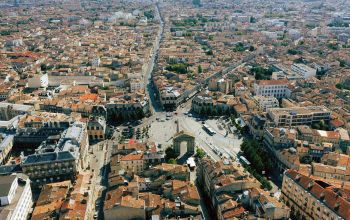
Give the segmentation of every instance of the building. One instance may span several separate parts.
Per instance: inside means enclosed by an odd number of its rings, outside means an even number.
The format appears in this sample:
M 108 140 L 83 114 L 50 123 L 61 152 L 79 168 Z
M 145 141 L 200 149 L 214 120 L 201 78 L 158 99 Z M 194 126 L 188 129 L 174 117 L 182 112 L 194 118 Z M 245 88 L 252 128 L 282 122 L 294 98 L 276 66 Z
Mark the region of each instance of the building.
M 296 63 L 294 63 L 291 67 L 292 71 L 293 71 L 300 75 L 305 79 L 306 79 L 317 76 L 316 75 L 316 69 L 310 67 L 304 64 Z
M 268 115 L 276 126 L 281 127 L 287 126 L 310 125 L 322 121 L 326 121 L 326 122 L 330 120 L 331 112 L 330 110 L 323 106 L 308 106 L 306 107 L 302 107 L 280 108 L 271 108 L 267 110 Z
M 30 112 L 34 111 L 34 107 L 29 105 L 15 104 L 10 103 L 0 102 L 0 120 L 4 120 L 7 121 L 19 115 L 23 115 Z
M 3 138 L 0 144 L 0 165 L 6 164 L 6 163 L 9 158 L 11 150 L 12 150 L 14 138 L 14 135 L 8 135 Z
M 32 214 L 32 220 L 53 219 L 58 219 L 60 215 L 60 212 L 61 208 L 65 201 L 68 195 L 68 193 L 72 186 L 70 181 L 64 181 L 62 182 L 52 183 L 44 185 L 41 191 L 35 207 Z
M 139 174 L 140 173 L 144 170 L 144 166 L 143 153 L 134 152 L 134 153 L 129 154 L 121 157 L 119 161 L 120 161 L 121 169 L 125 170 L 127 172 Z
M 258 96 L 272 96 L 279 99 L 281 98 L 285 98 L 289 97 L 291 92 L 288 87 L 288 80 L 259 80 L 254 83 L 254 94 Z
M 264 132 L 263 141 L 268 153 L 271 155 L 271 160 L 274 164 L 276 170 L 284 171 L 286 169 L 294 168 L 298 168 L 300 164 L 299 157 L 295 148 L 294 149 L 296 139 L 297 137 L 297 133 L 295 129 L 275 128 L 265 128 Z
M 95 118 L 95 117 L 88 121 L 87 128 L 89 139 L 91 141 L 101 141 L 105 139 L 106 131 L 106 122 L 104 118 L 102 117 Z
M 334 144 L 332 145 L 336 147 L 339 146 L 340 140 L 340 136 L 339 132 L 335 131 L 314 130 L 313 130 L 313 143 L 319 143 L 317 144 L 325 143 L 329 143 Z
M 200 113 L 204 112 L 208 112 L 208 111 L 213 109 L 214 105 L 212 97 L 199 96 L 195 96 L 192 101 L 191 109 L 195 112 Z
M 283 174 L 282 192 L 281 197 L 291 209 L 291 216 L 300 219 L 322 219 L 326 220 L 333 219 L 350 219 L 350 203 L 348 199 L 350 195 L 348 191 L 337 187 L 327 182 L 311 178 L 302 174 L 295 170 L 288 170 Z
M 203 191 L 208 198 L 210 198 L 210 208 L 216 215 L 219 220 L 234 218 L 242 218 L 245 214 L 245 209 L 234 200 L 244 191 L 253 188 L 260 188 L 260 183 L 248 173 L 244 171 L 243 167 L 226 159 L 222 161 L 215 162 L 208 158 L 200 159 L 197 170 L 198 180 Z
M 46 74 L 42 75 L 34 76 L 30 78 L 28 78 L 27 87 L 33 89 L 41 88 L 43 87 L 47 87 L 48 85 L 48 75 Z
M 5 220 L 24 220 L 28 219 L 28 217 L 31 211 L 33 203 L 32 198 L 32 193 L 28 176 L 21 174 L 14 174 L 6 176 L 0 176 L 0 190 L 1 188 L 0 197 L 0 219 Z
M 333 152 L 329 152 L 329 153 L 323 155 L 321 159 L 320 158 L 320 163 L 312 163 L 311 175 L 315 176 L 330 180 L 350 181 L 350 156 L 345 154 L 341 154 Z
M 32 186 L 39 187 L 44 184 L 66 180 L 74 180 L 79 171 L 87 168 L 88 166 L 87 158 L 89 145 L 87 132 L 85 124 L 81 123 L 76 123 L 64 131 L 61 138 L 50 138 L 46 141 L 42 143 L 36 151 L 36 153 L 23 158 L 21 165 L 23 172 L 27 174 L 32 181 Z
M 130 82 L 130 92 L 136 92 L 142 89 L 144 89 L 145 85 L 144 87 L 144 82 L 143 82 L 139 79 L 131 79 Z
M 249 206 L 253 208 L 255 211 L 256 215 L 260 217 L 260 218 L 269 219 L 289 219 L 290 217 L 290 208 L 286 206 L 286 205 L 268 192 L 264 190 L 257 188 L 253 188 L 248 190 L 248 196 Z
M 266 110 L 270 108 L 274 108 L 279 107 L 279 103 L 277 99 L 275 97 L 271 96 L 254 96 L 253 99 L 256 104 L 258 107 L 260 111 L 266 112 Z

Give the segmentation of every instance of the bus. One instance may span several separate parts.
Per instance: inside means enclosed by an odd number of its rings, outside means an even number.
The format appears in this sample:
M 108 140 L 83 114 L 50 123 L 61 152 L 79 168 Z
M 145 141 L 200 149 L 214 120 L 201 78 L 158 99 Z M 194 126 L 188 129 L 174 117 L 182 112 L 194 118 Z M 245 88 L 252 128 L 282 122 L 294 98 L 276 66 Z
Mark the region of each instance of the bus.
M 240 156 L 239 158 L 242 164 L 243 163 L 245 165 L 250 166 L 251 163 L 243 156 Z
M 210 136 L 211 134 L 211 136 L 216 134 L 216 133 L 213 129 L 208 126 L 209 125 L 204 124 L 203 126 L 203 130 L 205 130 Z

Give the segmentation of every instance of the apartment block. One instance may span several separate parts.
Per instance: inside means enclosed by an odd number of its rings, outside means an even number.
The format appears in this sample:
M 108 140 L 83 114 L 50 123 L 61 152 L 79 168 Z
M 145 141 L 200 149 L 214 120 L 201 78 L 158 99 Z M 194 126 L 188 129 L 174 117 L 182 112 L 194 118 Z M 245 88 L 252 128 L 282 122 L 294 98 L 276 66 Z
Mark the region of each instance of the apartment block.
M 272 96 L 276 98 L 285 98 L 290 96 L 290 91 L 288 87 L 288 80 L 259 80 L 254 83 L 254 94 L 258 96 Z
M 77 123 L 69 128 L 63 133 L 61 138 L 50 137 L 47 141 L 43 142 L 36 151 L 36 153 L 23 158 L 21 165 L 23 172 L 29 176 L 33 182 L 32 186 L 39 187 L 44 184 L 66 180 L 74 180 L 79 171 L 87 168 L 88 164 L 87 160 L 89 143 L 85 124 L 81 123 Z
M 282 192 L 281 197 L 291 209 L 291 214 L 298 219 L 304 219 L 309 220 L 314 219 L 325 220 L 348 219 L 350 218 L 350 203 L 347 198 L 349 198 L 349 191 L 339 188 L 327 182 L 311 178 L 300 173 L 294 170 L 288 170 L 283 174 Z
M 279 107 L 279 103 L 277 99 L 275 97 L 271 96 L 254 96 L 253 99 L 256 104 L 258 107 L 260 111 L 262 111 L 266 112 L 266 110 L 270 108 L 274 108 Z
M 309 106 L 305 107 L 301 107 L 281 108 L 271 108 L 267 110 L 269 116 L 275 125 L 280 127 L 287 126 L 295 126 L 316 123 L 320 122 L 321 120 L 328 121 L 330 120 L 331 112 L 330 110 L 323 106 Z
M 21 174 L 14 174 L 7 176 L 0 176 L 0 186 L 1 190 L 0 197 L 0 219 L 9 220 L 24 220 L 28 219 L 28 217 L 31 211 L 33 203 L 32 198 L 32 193 L 28 176 Z
M 304 64 L 298 64 L 296 63 L 291 66 L 292 71 L 293 71 L 300 75 L 305 79 L 312 78 L 310 77 L 315 77 L 316 75 L 316 69 L 310 67 Z

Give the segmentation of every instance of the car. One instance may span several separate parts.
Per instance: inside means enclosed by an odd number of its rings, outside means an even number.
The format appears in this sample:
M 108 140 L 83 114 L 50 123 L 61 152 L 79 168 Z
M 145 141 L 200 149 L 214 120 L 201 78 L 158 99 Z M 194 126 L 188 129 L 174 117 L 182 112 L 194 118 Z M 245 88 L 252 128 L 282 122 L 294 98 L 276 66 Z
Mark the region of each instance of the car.
M 187 111 L 186 113 L 185 111 L 184 115 L 188 115 Z
M 98 212 L 96 211 L 93 216 L 94 219 L 97 219 L 98 217 Z
M 192 117 L 192 114 L 190 113 L 187 115 L 190 117 Z

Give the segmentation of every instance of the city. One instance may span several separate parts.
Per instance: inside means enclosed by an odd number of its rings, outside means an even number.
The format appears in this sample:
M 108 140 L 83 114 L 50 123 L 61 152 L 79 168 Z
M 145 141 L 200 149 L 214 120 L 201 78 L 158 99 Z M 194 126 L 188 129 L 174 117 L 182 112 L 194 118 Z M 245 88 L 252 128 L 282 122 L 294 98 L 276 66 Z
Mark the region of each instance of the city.
M 235 219 L 350 220 L 350 1 L 346 0 L 71 0 L 0 0 L 0 220 L 231 220 Z

